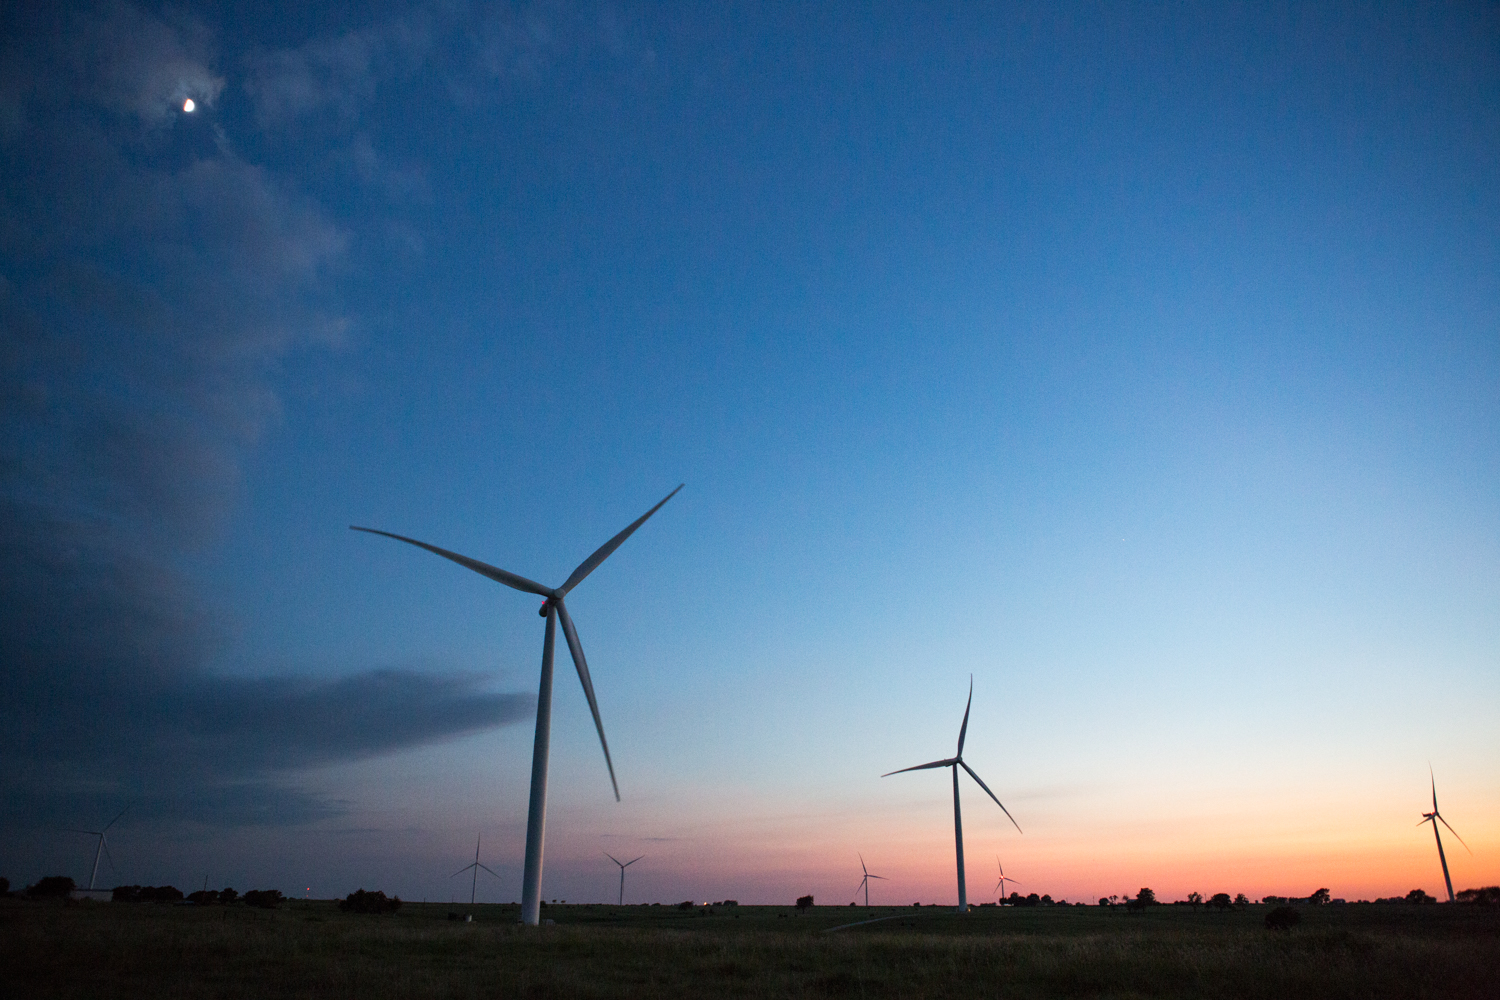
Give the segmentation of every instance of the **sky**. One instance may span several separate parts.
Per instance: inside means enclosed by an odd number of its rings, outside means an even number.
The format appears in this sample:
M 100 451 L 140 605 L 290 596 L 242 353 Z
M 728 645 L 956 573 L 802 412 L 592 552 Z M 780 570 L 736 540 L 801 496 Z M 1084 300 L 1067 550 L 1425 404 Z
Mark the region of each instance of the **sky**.
M 883 773 L 951 755 L 973 678 L 966 758 L 1024 830 L 963 779 L 969 900 L 987 899 L 998 859 L 1023 890 L 1076 901 L 1153 890 L 1373 898 L 1443 887 L 1425 812 L 1435 774 L 1455 889 L 1500 883 L 1500 11 L 1493 5 L 804 4 L 440 3 L 150 5 L 121 2 L 0 9 L 0 872 L 17 887 L 54 873 L 88 881 L 96 830 L 122 809 L 99 884 L 231 885 L 327 898 L 362 888 L 449 902 L 482 836 L 480 900 L 518 901 L 542 634 L 536 599 L 351 524 L 411 535 L 551 585 L 681 482 L 684 488 L 570 596 L 621 788 L 616 804 L 580 684 L 558 650 L 543 899 L 612 900 L 628 853 L 627 901 L 849 902 L 867 861 L 876 904 L 957 900 L 947 772 Z

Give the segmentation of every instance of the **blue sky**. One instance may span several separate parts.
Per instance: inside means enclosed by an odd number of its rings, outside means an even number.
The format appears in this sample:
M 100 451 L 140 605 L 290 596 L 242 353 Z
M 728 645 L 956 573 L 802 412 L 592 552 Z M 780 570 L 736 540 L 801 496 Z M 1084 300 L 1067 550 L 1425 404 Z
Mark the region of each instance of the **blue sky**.
M 414 536 L 551 584 L 680 481 L 686 488 L 569 600 L 590 660 L 625 802 L 615 805 L 577 681 L 558 671 L 546 898 L 606 899 L 615 877 L 602 849 L 654 855 L 630 872 L 645 898 L 841 899 L 858 851 L 892 872 L 898 897 L 943 902 L 954 895 L 945 780 L 879 773 L 947 754 L 974 674 L 969 758 L 1028 831 L 1021 837 L 965 788 L 970 868 L 999 851 L 1027 886 L 1076 899 L 1135 889 L 1381 896 L 1440 881 L 1418 818 L 1431 761 L 1448 815 L 1475 853 L 1449 857 L 1464 885 L 1500 881 L 1496 735 L 1500 539 L 1500 66 L 1494 8 L 1477 5 L 1212 11 L 1154 7 L 724 5 L 706 13 L 604 4 L 374 5 L 291 15 L 252 3 L 183 10 L 114 3 L 63 14 L 8 12 L 1 100 L 5 450 L 9 863 L 13 882 L 84 864 L 55 831 L 137 802 L 116 838 L 121 881 L 253 883 L 339 895 L 361 886 L 441 899 L 481 828 L 497 900 L 517 898 L 541 622 L 533 601 L 416 550 L 346 530 L 359 523 Z

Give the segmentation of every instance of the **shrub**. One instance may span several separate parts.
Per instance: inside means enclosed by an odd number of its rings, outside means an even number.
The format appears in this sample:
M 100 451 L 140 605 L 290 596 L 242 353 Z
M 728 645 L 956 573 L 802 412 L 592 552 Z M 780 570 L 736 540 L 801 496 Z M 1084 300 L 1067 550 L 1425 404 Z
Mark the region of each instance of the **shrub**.
M 387 898 L 383 891 L 367 892 L 361 888 L 340 901 L 339 909 L 349 912 L 378 914 L 395 912 L 403 905 L 399 897 Z
M 695 908 L 695 901 L 691 900 L 685 900 L 676 905 L 678 909 L 684 911 L 689 911 Z
M 25 896 L 35 899 L 56 898 L 66 898 L 75 890 L 76 885 L 72 877 L 62 876 L 49 876 L 41 879 L 36 883 L 25 890 Z
M 245 893 L 243 899 L 244 903 L 248 906 L 259 908 L 270 909 L 276 908 L 284 901 L 284 897 L 280 890 L 252 890 Z
M 1300 923 L 1300 912 L 1291 906 L 1278 906 L 1267 914 L 1264 922 L 1267 929 L 1289 932 L 1292 927 Z
M 1405 899 L 1406 903 L 1421 904 L 1437 903 L 1435 898 L 1427 894 L 1424 890 L 1418 888 L 1412 890 L 1406 895 Z

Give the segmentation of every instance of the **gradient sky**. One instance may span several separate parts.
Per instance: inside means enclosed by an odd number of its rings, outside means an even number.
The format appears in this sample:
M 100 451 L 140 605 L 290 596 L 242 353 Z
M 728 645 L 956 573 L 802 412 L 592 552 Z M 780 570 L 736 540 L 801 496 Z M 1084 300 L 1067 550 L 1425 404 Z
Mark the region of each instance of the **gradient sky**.
M 487 901 L 518 901 L 541 628 L 535 601 L 410 547 L 346 530 L 359 523 L 414 536 L 551 584 L 681 481 L 684 490 L 569 598 L 591 666 L 624 800 L 616 803 L 572 668 L 558 663 L 545 899 L 612 900 L 618 873 L 601 852 L 647 855 L 628 875 L 631 900 L 849 901 L 864 853 L 881 903 L 956 899 L 947 773 L 879 774 L 950 754 L 973 675 L 968 757 L 1026 832 L 964 783 L 970 899 L 989 893 L 997 853 L 1024 890 L 1087 901 L 1151 885 L 1164 900 L 1217 891 L 1367 898 L 1442 887 L 1430 833 L 1417 827 L 1434 768 L 1443 811 L 1473 851 L 1449 844 L 1455 888 L 1500 883 L 1500 17 L 1493 4 L 1174 6 L 712 4 L 692 11 L 610 3 L 141 6 L 122 2 L 0 11 L 0 868 L 17 886 L 55 872 L 87 880 L 92 830 L 126 805 L 102 884 L 230 885 L 328 897 L 363 888 L 448 901 L 483 831 Z

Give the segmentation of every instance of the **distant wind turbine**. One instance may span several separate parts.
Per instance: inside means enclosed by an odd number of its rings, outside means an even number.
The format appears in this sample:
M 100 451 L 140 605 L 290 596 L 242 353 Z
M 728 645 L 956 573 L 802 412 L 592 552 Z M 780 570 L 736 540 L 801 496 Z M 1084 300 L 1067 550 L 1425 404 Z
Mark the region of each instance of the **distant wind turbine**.
M 455 877 L 465 871 L 473 870 L 473 880 L 471 886 L 471 907 L 475 903 L 477 888 L 477 875 L 479 870 L 483 870 L 499 880 L 499 876 L 479 861 L 480 853 L 480 842 L 482 838 L 482 833 L 476 836 L 476 853 L 474 862 L 454 873 L 449 878 Z
M 610 859 L 620 867 L 619 905 L 623 905 L 623 889 L 625 874 L 625 869 L 643 858 L 645 856 L 640 856 L 628 862 L 621 862 L 606 852 L 604 852 Z
M 1432 824 L 1444 877 L 1449 902 L 1454 903 L 1455 897 L 1438 828 L 1439 821 L 1446 826 L 1471 855 L 1472 851 L 1446 820 L 1440 815 L 1436 801 L 1435 780 L 1430 767 L 1430 777 L 1432 784 L 1432 811 L 1428 813 L 1423 813 L 1423 818 L 1417 825 L 1430 822 Z
M 965 763 L 962 756 L 972 698 L 972 674 L 969 696 L 959 734 L 956 753 L 954 757 L 931 762 L 887 773 L 881 777 L 923 769 L 952 768 L 958 894 L 959 899 L 958 912 L 966 913 L 968 909 L 965 874 L 958 774 L 959 767 L 963 769 L 998 805 L 1020 832 L 1019 826 L 1000 801 L 972 768 Z
M 1016 885 L 1023 884 L 1013 879 L 1008 879 L 1003 872 L 1003 866 L 997 854 L 997 865 L 999 869 L 999 880 L 996 884 L 1000 894 L 999 898 L 1002 902 L 1006 898 L 1005 883 L 1009 881 Z
M 869 906 L 869 879 L 875 879 L 886 880 L 886 877 L 876 875 L 869 873 L 866 867 L 861 854 L 860 857 L 861 865 L 864 875 L 859 887 L 855 890 L 857 894 L 862 887 L 865 893 L 866 903 L 867 909 Z
M 522 922 L 533 926 L 540 923 L 541 888 L 547 788 L 555 631 L 559 619 L 598 733 L 617 802 L 620 796 L 586 660 L 572 621 L 564 603 L 565 596 L 599 566 L 611 554 L 654 513 L 682 488 L 681 484 L 657 504 L 598 549 L 574 570 L 561 587 L 549 588 L 502 569 L 414 539 L 374 529 L 350 526 L 354 530 L 390 537 L 424 549 L 514 589 L 544 597 L 539 613 L 546 621 L 534 743 L 523 882 Z
M 112 858 L 109 854 L 106 841 L 106 831 L 127 812 L 131 805 L 128 805 L 100 831 L 91 831 L 74 829 L 67 831 L 99 837 L 88 889 L 93 891 L 95 883 L 101 852 L 108 861 L 113 871 L 115 867 Z

